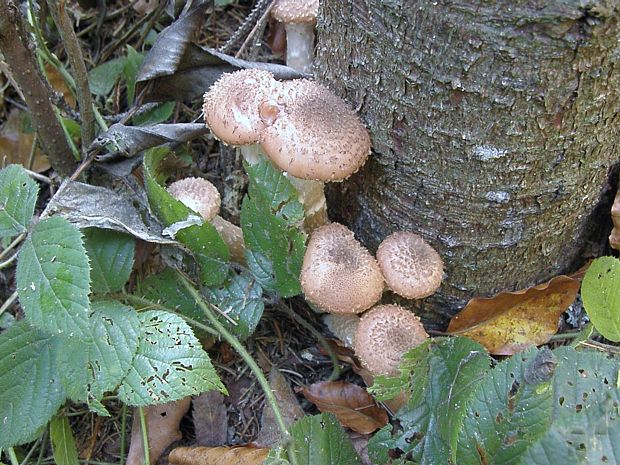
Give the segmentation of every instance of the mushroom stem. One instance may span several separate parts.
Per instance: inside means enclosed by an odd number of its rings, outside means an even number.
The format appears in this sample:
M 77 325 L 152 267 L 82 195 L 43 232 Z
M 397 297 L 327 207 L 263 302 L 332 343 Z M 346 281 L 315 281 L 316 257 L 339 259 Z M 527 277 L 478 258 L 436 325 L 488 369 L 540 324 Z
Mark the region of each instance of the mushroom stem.
M 356 314 L 328 314 L 323 317 L 323 320 L 329 330 L 348 348 L 353 348 L 355 335 L 361 318 Z
M 246 162 L 250 165 L 254 165 L 258 163 L 264 159 L 264 155 L 261 150 L 260 144 L 251 144 L 249 145 L 242 145 L 238 147 L 241 154 Z
M 305 214 L 304 225 L 304 229 L 309 233 L 328 222 L 326 206 L 326 199 L 324 193 L 324 183 L 320 181 L 300 179 L 289 174 L 285 173 L 288 179 L 298 192 L 300 201 L 303 205 Z
M 245 256 L 244 251 L 245 249 L 243 236 L 241 228 L 217 215 L 210 220 L 211 223 L 216 229 L 229 249 L 231 260 L 240 264 L 245 264 Z
M 302 73 L 310 73 L 312 70 L 314 46 L 314 23 L 300 23 L 298 24 L 286 23 L 285 27 L 287 39 L 287 52 L 286 65 Z

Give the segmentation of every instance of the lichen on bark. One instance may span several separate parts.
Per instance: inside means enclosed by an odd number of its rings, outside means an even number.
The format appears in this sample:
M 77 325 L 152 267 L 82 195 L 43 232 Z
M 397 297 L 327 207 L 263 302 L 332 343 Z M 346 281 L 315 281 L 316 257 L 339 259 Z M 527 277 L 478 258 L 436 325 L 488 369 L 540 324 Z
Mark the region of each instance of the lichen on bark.
M 427 239 L 445 259 L 447 277 L 438 294 L 425 303 L 423 317 L 432 324 L 457 311 L 469 297 L 523 288 L 570 270 L 582 259 L 581 254 L 592 225 L 591 213 L 598 202 L 610 169 L 616 161 L 620 104 L 620 31 L 617 1 L 453 1 L 449 2 L 354 0 L 323 0 L 318 27 L 317 78 L 358 108 L 371 133 L 375 151 L 364 169 L 348 181 L 330 188 L 332 216 L 352 226 L 359 238 L 373 249 L 388 234 L 398 229 L 412 230 Z

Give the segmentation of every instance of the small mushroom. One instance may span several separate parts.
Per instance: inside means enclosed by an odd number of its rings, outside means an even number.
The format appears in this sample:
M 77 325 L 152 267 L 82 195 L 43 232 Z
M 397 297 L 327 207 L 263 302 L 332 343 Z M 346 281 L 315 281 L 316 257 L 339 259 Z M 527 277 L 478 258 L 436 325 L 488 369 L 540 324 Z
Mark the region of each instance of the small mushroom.
M 276 0 L 271 11 L 272 16 L 277 20 L 285 24 L 287 47 L 287 55 L 286 62 L 288 66 L 302 73 L 310 73 L 312 69 L 314 42 L 314 28 L 316 23 L 319 4 L 319 0 Z
M 199 214 L 213 225 L 229 248 L 231 259 L 239 263 L 244 263 L 245 261 L 243 236 L 241 228 L 229 222 L 218 215 L 221 201 L 219 193 L 214 185 L 205 179 L 193 177 L 189 177 L 174 182 L 169 185 L 167 189 L 170 194 L 189 208 Z
M 418 317 L 411 312 L 397 305 L 378 305 L 362 315 L 354 339 L 354 349 L 363 366 L 375 375 L 398 375 L 398 368 L 402 355 L 409 350 L 424 342 L 428 337 Z
M 308 301 L 329 313 L 360 313 L 374 305 L 380 298 L 384 287 L 382 275 L 375 259 L 355 238 L 353 232 L 341 224 L 334 223 L 318 227 L 311 235 L 303 261 L 300 279 L 302 288 Z
M 378 247 L 376 256 L 388 288 L 407 299 L 421 299 L 434 293 L 440 287 L 443 277 L 443 262 L 438 253 L 418 235 L 408 232 L 396 232 L 387 237 Z
M 318 219 L 305 223 L 313 226 L 319 226 L 327 221 L 323 183 L 344 180 L 360 169 L 370 153 L 371 142 L 367 129 L 356 114 L 349 108 L 345 102 L 326 88 L 314 82 L 303 79 L 284 82 L 273 98 L 260 103 L 259 113 L 266 128 L 261 132 L 261 146 L 274 164 L 287 173 L 300 194 L 308 218 L 314 216 Z
M 352 348 L 356 331 L 359 324 L 360 318 L 357 314 L 327 314 L 323 317 L 323 321 L 331 333 L 344 344 L 345 347 Z
M 258 146 L 260 135 L 265 126 L 259 114 L 259 105 L 270 97 L 275 89 L 281 84 L 269 72 L 255 69 L 246 69 L 224 74 L 219 80 L 215 82 L 204 96 L 203 112 L 206 124 L 217 138 L 226 144 L 240 146 L 240 151 L 248 163 L 253 164 L 259 161 Z

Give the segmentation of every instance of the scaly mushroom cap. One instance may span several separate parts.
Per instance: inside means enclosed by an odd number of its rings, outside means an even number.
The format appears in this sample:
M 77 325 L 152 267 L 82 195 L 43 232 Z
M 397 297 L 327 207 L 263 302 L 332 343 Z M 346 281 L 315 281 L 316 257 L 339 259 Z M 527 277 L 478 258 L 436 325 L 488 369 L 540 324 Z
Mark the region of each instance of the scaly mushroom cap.
M 311 81 L 301 79 L 282 83 L 281 90 L 276 97 L 261 103 L 259 112 L 266 127 L 261 136 L 261 144 L 265 152 L 279 168 L 298 178 L 325 181 L 339 181 L 347 178 L 362 166 L 370 153 L 370 138 L 367 130 L 355 113 L 338 97 L 325 87 Z
M 270 72 L 253 69 L 245 69 L 236 72 L 224 74 L 205 94 L 203 108 L 205 121 L 216 137 L 226 144 L 237 145 L 245 145 L 257 143 L 264 125 L 258 113 L 259 104 L 266 99 L 279 84 Z
M 354 340 L 354 346 L 355 352 L 363 365 L 374 374 L 394 375 L 398 373 L 398 368 L 402 355 L 412 348 L 424 342 L 428 337 L 418 317 L 411 312 L 397 305 L 379 305 L 363 314 L 358 325 Z
M 299 23 L 312 23 L 316 22 L 319 4 L 319 0 L 276 0 L 271 11 L 272 16 L 278 21 L 286 23 L 298 24 Z
M 216 187 L 206 179 L 192 177 L 188 177 L 177 181 L 169 185 L 167 189 L 170 194 L 189 208 L 198 213 L 207 221 L 211 221 L 219 212 L 221 202 L 219 193 Z
M 386 238 L 379 246 L 376 255 L 387 286 L 396 293 L 406 298 L 413 299 L 421 299 L 434 293 L 439 287 L 443 278 L 443 261 L 436 251 L 419 236 L 409 232 L 396 232 Z
M 332 223 L 316 229 L 312 234 L 305 254 L 301 272 L 301 284 L 306 297 L 312 303 L 330 313 L 359 313 L 372 306 L 380 299 L 383 289 L 383 278 L 377 263 L 370 253 L 355 239 L 353 233 L 342 224 Z

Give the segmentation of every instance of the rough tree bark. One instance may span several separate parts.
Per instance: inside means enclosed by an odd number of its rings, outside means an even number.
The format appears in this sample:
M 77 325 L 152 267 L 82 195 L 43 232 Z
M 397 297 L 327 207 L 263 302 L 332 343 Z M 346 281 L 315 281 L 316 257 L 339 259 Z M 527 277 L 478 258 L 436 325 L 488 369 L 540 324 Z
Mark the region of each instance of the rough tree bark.
M 433 2 L 409 0 L 322 0 L 319 25 L 317 78 L 355 105 L 371 130 L 375 152 L 363 170 L 347 182 L 331 187 L 332 217 L 352 226 L 360 239 L 373 248 L 390 232 L 401 229 L 416 231 L 436 247 L 445 260 L 447 279 L 439 293 L 424 306 L 423 316 L 432 323 L 454 313 L 470 297 L 526 287 L 572 269 L 579 261 L 591 229 L 593 210 L 599 200 L 611 166 L 616 162 L 620 105 L 620 34 L 618 1 L 514 0 L 489 1 L 463 0 Z

